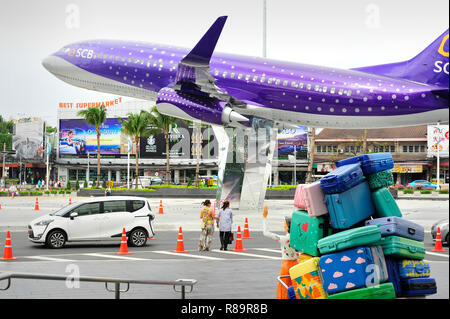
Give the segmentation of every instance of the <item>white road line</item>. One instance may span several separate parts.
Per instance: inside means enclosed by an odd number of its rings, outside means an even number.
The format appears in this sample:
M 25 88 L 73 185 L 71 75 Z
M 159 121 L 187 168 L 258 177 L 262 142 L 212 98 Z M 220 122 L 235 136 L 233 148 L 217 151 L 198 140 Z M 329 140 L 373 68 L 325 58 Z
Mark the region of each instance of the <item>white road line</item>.
M 152 259 L 147 259 L 131 257 L 111 255 L 102 254 L 94 253 L 87 253 L 81 255 L 89 256 L 105 258 L 109 258 L 125 260 L 139 260 L 143 261 L 150 260 Z
M 251 249 L 265 251 L 272 252 L 276 253 L 281 254 L 281 250 L 265 248 L 249 248 Z
M 281 260 L 281 258 L 279 257 L 268 256 L 262 255 L 253 254 L 241 252 L 229 251 L 213 250 L 211 251 L 220 253 L 229 254 L 234 254 L 244 256 L 248 256 L 260 258 L 272 259 Z
M 192 255 L 184 253 L 179 253 L 164 251 L 150 251 L 153 253 L 158 253 L 163 254 L 176 256 L 183 257 L 189 257 L 202 259 L 215 260 L 226 260 L 223 258 L 214 257 L 208 256 L 196 255 Z
M 449 255 L 441 254 L 440 253 L 430 252 L 426 251 L 426 254 L 438 256 L 446 258 L 449 258 Z
M 27 258 L 40 260 L 47 261 L 64 262 L 75 262 L 75 260 L 67 259 L 56 258 L 43 256 L 27 256 L 23 258 Z

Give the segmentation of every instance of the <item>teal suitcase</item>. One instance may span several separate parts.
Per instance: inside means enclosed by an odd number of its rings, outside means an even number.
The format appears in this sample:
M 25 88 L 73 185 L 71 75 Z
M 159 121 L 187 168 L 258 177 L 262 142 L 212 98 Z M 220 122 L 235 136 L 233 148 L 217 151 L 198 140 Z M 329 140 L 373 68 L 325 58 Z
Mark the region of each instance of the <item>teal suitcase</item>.
M 332 234 L 332 230 L 329 226 L 329 221 L 326 216 L 310 217 L 306 211 L 302 210 L 297 210 L 292 213 L 290 232 L 290 246 L 296 250 L 315 257 L 320 256 L 317 246 L 319 240 L 327 236 Z
M 387 282 L 382 284 L 375 286 L 364 288 L 350 290 L 335 294 L 328 295 L 328 299 L 394 299 L 396 296 L 394 287 L 391 282 Z
M 360 246 L 367 246 L 373 244 L 377 242 L 382 238 L 380 229 L 377 225 L 368 226 L 360 227 L 343 231 L 336 234 L 331 235 L 327 237 L 320 239 L 318 243 L 318 248 L 321 254 L 326 254 L 332 252 L 349 249 L 350 248 Z
M 390 192 L 387 188 L 381 188 L 371 193 L 372 199 L 373 204 L 375 208 L 375 213 L 374 218 L 388 217 L 393 216 L 398 217 L 402 217 L 402 214 L 395 200 Z
M 383 238 L 374 245 L 381 245 L 383 250 L 384 255 L 389 257 L 401 259 L 406 259 L 423 260 L 425 256 L 425 248 L 424 243 L 406 238 L 397 236 L 388 236 Z
M 391 171 L 392 170 L 384 170 L 367 176 L 367 181 L 371 190 L 374 190 L 388 187 L 394 184 L 393 175 Z

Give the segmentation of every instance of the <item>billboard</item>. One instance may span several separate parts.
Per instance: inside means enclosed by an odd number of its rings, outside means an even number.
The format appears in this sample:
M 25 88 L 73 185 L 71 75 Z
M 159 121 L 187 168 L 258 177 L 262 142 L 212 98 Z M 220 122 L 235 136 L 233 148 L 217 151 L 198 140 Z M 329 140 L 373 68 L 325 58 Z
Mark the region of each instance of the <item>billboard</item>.
M 292 129 L 285 129 L 277 134 L 277 150 L 279 159 L 287 159 L 289 154 L 290 155 L 294 154 L 295 149 L 297 153 L 297 158 L 307 158 L 308 128 L 304 126 L 299 126 L 298 128 Z
M 192 159 L 196 158 L 194 149 L 193 138 L 194 127 L 192 124 L 188 124 L 180 120 L 177 124 L 170 128 L 169 133 L 169 155 L 171 159 Z M 166 159 L 166 143 L 165 136 L 162 132 L 146 137 L 141 137 L 140 142 L 140 158 L 157 159 Z M 204 159 L 213 158 L 217 158 L 218 154 L 218 143 L 214 136 L 212 129 L 208 126 L 201 129 L 202 141 L 202 152 L 200 158 Z
M 440 157 L 449 157 L 449 125 L 428 125 L 427 130 L 428 157 L 437 156 L 438 152 Z
M 60 119 L 59 154 L 61 158 L 81 157 L 82 158 L 87 157 L 88 154 L 93 155 L 97 155 L 97 136 L 95 126 L 88 124 L 84 119 Z M 128 146 L 128 136 L 121 131 L 121 124 L 117 118 L 107 118 L 100 129 L 101 134 L 100 139 L 100 153 L 102 158 L 121 158 L 127 156 Z M 130 154 L 135 154 L 134 148 Z
M 16 151 L 16 158 L 26 160 L 42 160 L 44 153 L 44 136 L 45 124 L 42 120 L 38 119 L 26 118 L 28 119 L 22 119 L 15 123 L 14 128 L 12 140 L 12 149 Z

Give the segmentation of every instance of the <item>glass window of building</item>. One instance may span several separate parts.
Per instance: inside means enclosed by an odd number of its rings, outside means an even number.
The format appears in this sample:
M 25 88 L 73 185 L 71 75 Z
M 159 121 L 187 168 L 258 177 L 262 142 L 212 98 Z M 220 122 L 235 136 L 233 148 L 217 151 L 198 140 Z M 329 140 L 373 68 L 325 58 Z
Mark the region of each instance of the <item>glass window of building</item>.
M 421 145 L 420 148 L 420 152 L 425 153 L 423 152 L 427 152 L 426 151 L 425 145 Z
M 420 146 L 419 145 L 415 145 L 414 148 L 414 152 L 418 153 L 419 151 L 420 153 Z
M 390 151 L 391 153 L 395 153 L 395 146 L 393 145 L 390 146 Z
M 408 152 L 408 148 L 405 144 L 403 147 L 403 151 L 404 153 Z
M 408 149 L 410 153 L 413 153 L 414 151 L 414 146 L 410 146 L 412 145 L 408 146 Z

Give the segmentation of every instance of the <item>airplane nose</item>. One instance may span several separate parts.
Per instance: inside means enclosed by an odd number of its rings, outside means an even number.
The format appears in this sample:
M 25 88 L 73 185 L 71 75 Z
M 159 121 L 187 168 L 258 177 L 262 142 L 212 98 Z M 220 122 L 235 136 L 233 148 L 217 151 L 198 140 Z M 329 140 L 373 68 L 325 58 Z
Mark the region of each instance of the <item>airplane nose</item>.
M 42 60 L 42 64 L 44 68 L 48 70 L 49 72 L 53 73 L 54 67 L 53 59 L 54 57 L 50 55 L 51 56 L 48 56 Z

